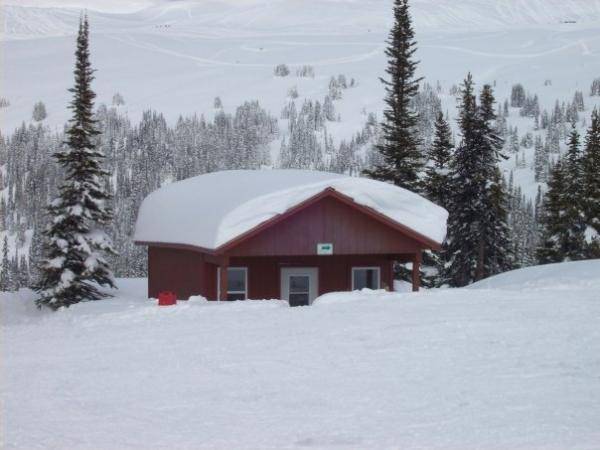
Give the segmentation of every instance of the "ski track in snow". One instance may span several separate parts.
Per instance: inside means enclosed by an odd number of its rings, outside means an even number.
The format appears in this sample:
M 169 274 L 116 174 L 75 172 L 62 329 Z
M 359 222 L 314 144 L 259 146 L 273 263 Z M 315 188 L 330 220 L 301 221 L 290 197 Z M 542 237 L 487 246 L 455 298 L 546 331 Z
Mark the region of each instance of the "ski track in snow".
M 262 67 L 273 68 L 273 63 L 249 63 L 235 62 L 199 57 L 167 49 L 159 46 L 141 42 L 135 39 L 133 35 L 124 38 L 117 35 L 108 35 L 109 38 L 132 46 L 181 58 L 190 60 L 196 62 L 200 66 L 209 66 L 213 65 L 218 66 L 251 67 Z M 369 52 L 354 55 L 346 57 L 335 58 L 324 60 L 295 61 L 290 64 L 297 65 L 328 66 L 360 62 L 379 56 L 385 47 L 385 44 L 377 45 L 375 49 Z M 274 41 L 270 41 L 271 45 L 283 44 L 282 42 Z M 336 44 L 326 43 L 322 45 L 333 46 Z M 295 45 L 293 44 L 285 41 L 285 45 Z M 311 47 L 320 43 L 311 43 Z M 239 48 L 245 50 L 243 46 Z M 224 49 L 221 51 L 226 51 L 229 49 Z M 341 44 L 336 45 L 341 46 Z
M 453 46 L 431 45 L 424 45 L 421 47 L 426 48 L 445 50 L 450 50 L 464 53 L 476 56 L 480 56 L 490 58 L 524 59 L 529 59 L 538 58 L 558 53 L 577 47 L 582 47 L 582 55 L 591 55 L 591 53 L 582 39 L 553 49 L 552 49 L 541 52 L 528 54 L 526 53 L 507 53 L 485 52 L 463 48 L 464 47 Z

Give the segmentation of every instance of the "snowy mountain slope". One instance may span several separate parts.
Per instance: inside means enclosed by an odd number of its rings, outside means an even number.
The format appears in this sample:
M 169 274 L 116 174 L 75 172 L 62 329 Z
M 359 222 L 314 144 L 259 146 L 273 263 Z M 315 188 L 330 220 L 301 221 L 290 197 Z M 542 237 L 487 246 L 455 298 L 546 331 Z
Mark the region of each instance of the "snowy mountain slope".
M 94 86 L 100 103 L 110 103 L 115 91 L 125 96 L 126 105 L 120 108 L 136 122 L 149 107 L 162 112 L 172 124 L 181 114 L 204 114 L 210 117 L 214 113 L 213 100 L 218 95 L 229 112 L 246 100 L 256 99 L 276 117 L 289 101 L 288 90 L 298 88 L 297 106 L 306 98 L 322 101 L 328 92 L 329 78 L 341 73 L 356 79 L 357 87 L 346 90 L 334 106 L 342 121 L 328 124 L 328 131 L 337 143 L 361 130 L 370 111 L 381 117 L 383 93 L 378 77 L 383 75 L 386 63 L 383 51 L 391 19 L 389 0 L 353 1 L 299 0 L 124 1 L 114 12 L 108 12 L 110 3 L 88 1 L 28 0 L 39 7 L 18 6 L 21 1 L 1 7 L 4 15 L 2 80 L 0 95 L 10 100 L 10 107 L 0 109 L 0 129 L 5 135 L 30 118 L 33 103 L 42 99 L 48 110 L 47 125 L 60 130 L 69 117 L 67 88 L 72 84 L 73 35 L 80 10 L 59 5 L 83 5 L 89 7 L 92 27 L 92 62 L 97 71 Z M 509 97 L 511 86 L 520 81 L 530 93 L 539 95 L 542 108 L 552 109 L 556 100 L 570 102 L 576 89 L 585 92 L 586 116 L 600 99 L 588 97 L 590 82 L 600 74 L 600 1 L 596 0 L 466 0 L 413 0 L 413 12 L 419 45 L 420 72 L 430 84 L 440 83 L 442 106 L 453 118 L 456 112 L 454 95 L 449 91 L 471 71 L 478 85 L 493 83 L 499 102 Z M 506 175 L 513 169 L 516 184 L 522 186 L 527 197 L 534 198 L 537 188 L 531 169 L 534 149 L 525 149 L 527 167 L 516 169 L 515 154 L 502 166 Z M 518 110 L 512 110 L 508 125 L 518 126 L 521 136 L 534 128 L 532 119 L 518 117 Z M 315 67 L 315 78 L 297 78 L 293 70 L 306 63 Z M 273 68 L 282 62 L 291 66 L 293 75 L 283 78 L 273 76 Z M 279 150 L 279 141 L 273 142 L 273 162 Z
M 296 27 L 331 32 L 370 24 L 374 27 L 389 27 L 391 17 L 387 13 L 391 5 L 390 0 L 236 0 L 145 0 L 117 2 L 87 0 L 33 0 L 15 1 L 7 0 L 7 11 L 13 6 L 40 7 L 79 7 L 108 12 L 135 12 L 140 19 L 154 21 L 175 21 L 184 26 L 189 25 L 229 26 L 233 29 L 277 30 Z M 490 30 L 541 25 L 553 25 L 564 22 L 592 23 L 600 19 L 600 0 L 465 0 L 458 2 L 451 0 L 415 0 L 411 3 L 417 28 L 423 31 Z M 24 17 L 15 17 L 10 20 L 28 20 Z
M 276 1 L 253 0 L 249 2 L 161 2 L 135 13 L 113 14 L 91 11 L 93 63 L 98 70 L 95 86 L 99 93 L 99 101 L 108 102 L 117 89 L 125 96 L 130 114 L 136 119 L 144 108 L 152 107 L 165 112 L 173 121 L 180 113 L 210 112 L 213 96 L 223 95 L 226 107 L 230 108 L 247 99 L 258 98 L 276 112 L 282 108 L 289 87 L 297 84 L 301 97 L 321 97 L 326 93 L 328 77 L 342 72 L 355 77 L 359 83 L 357 90 L 341 102 L 342 119 L 347 130 L 358 131 L 362 107 L 375 112 L 381 111 L 382 90 L 378 80 L 385 66 L 383 49 L 391 17 L 388 2 Z M 585 89 L 600 70 L 595 53 L 599 50 L 600 36 L 594 27 L 600 18 L 598 1 L 538 2 L 505 1 L 461 2 L 414 1 L 413 8 L 420 47 L 421 71 L 432 84 L 440 80 L 446 88 L 460 81 L 470 69 L 479 83 L 498 81 L 498 98 L 503 99 L 514 82 L 521 81 L 531 90 L 540 91 L 546 78 L 554 80 L 550 95 L 541 95 L 543 101 L 552 104 L 556 98 L 569 98 L 576 88 Z M 33 102 L 42 99 L 50 109 L 49 123 L 60 127 L 68 116 L 65 109 L 68 99 L 73 39 L 65 34 L 75 32 L 78 10 L 62 8 L 33 8 L 4 5 L 4 55 L 2 95 L 10 100 L 12 106 L 2 110 L 0 126 L 3 131 L 12 129 L 23 120 L 28 120 Z M 315 80 L 273 79 L 272 68 L 282 62 L 293 65 L 310 64 L 317 67 Z M 583 23 L 560 24 L 570 14 Z M 35 67 L 28 63 L 33 60 L 39 61 Z
M 525 272 L 512 272 L 512 289 L 451 289 L 402 294 L 367 291 L 323 296 L 313 307 L 290 308 L 282 302 L 209 303 L 196 299 L 163 309 L 145 298 L 145 280 L 121 280 L 117 298 L 77 305 L 56 313 L 34 309 L 29 291 L 0 295 L 0 329 L 3 351 L 0 397 L 4 449 L 56 448 L 83 449 L 307 448 L 345 448 L 462 449 L 466 448 L 555 449 L 596 449 L 600 436 L 597 424 L 600 413 L 600 362 L 597 355 L 600 344 L 600 288 L 589 281 L 598 263 L 590 261 L 571 271 L 571 265 L 556 266 L 571 274 L 570 283 L 577 295 L 564 290 L 537 290 L 519 282 Z M 534 269 L 549 280 L 556 269 L 547 266 Z

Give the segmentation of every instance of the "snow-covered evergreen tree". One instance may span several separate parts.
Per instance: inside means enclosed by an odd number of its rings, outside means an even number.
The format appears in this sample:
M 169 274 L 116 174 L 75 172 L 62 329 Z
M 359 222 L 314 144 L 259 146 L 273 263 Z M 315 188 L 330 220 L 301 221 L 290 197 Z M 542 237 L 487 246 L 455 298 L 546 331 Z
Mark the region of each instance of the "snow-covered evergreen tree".
M 472 77 L 469 73 L 463 85 L 462 98 L 459 110 L 459 123 L 462 137 L 462 141 L 455 151 L 451 166 L 452 194 L 449 206 L 448 236 L 442 254 L 445 264 L 444 281 L 453 286 L 463 286 L 471 282 L 511 268 L 513 263 L 507 217 L 507 193 L 497 164 L 502 157 L 501 150 L 504 141 L 496 134 L 494 122 L 495 118 L 493 91 L 489 85 L 484 86 L 481 96 L 481 104 L 478 108 L 474 92 Z
M 75 86 L 69 91 L 74 95 L 70 105 L 73 115 L 67 131 L 67 140 L 64 147 L 56 153 L 55 157 L 64 170 L 65 176 L 59 190 L 59 195 L 49 206 L 51 221 L 46 234 L 48 241 L 48 254 L 42 265 L 41 279 L 37 289 L 39 296 L 36 304 L 48 306 L 54 309 L 83 301 L 100 299 L 108 295 L 98 289 L 98 285 L 114 287 L 113 276 L 103 255 L 114 253 L 110 239 L 101 228 L 111 220 L 111 212 L 107 204 L 110 197 L 106 191 L 104 177 L 109 174 L 102 169 L 103 153 L 95 147 L 96 137 L 99 133 L 96 128 L 96 122 L 93 118 L 93 103 L 95 95 L 91 88 L 93 73 L 89 58 L 89 26 L 87 17 L 83 17 L 80 22 L 77 42 L 75 76 Z
M 549 156 L 546 148 L 544 145 L 540 136 L 536 136 L 534 147 L 534 176 L 536 182 L 545 182 L 547 179 L 547 174 L 549 162 Z
M 32 119 L 37 122 L 43 121 L 43 120 L 47 118 L 47 113 L 45 105 L 43 102 L 39 101 L 34 106 L 32 114 Z
M 388 65 L 386 71 L 389 76 L 389 80 L 382 80 L 386 90 L 384 120 L 381 126 L 382 130 L 382 143 L 377 147 L 382 156 L 383 163 L 365 171 L 365 174 L 375 179 L 392 182 L 396 185 L 415 191 L 420 191 L 420 174 L 424 163 L 424 159 L 419 147 L 420 139 L 416 132 L 417 116 L 411 107 L 411 101 L 417 95 L 420 79 L 415 77 L 417 62 L 414 57 L 416 50 L 416 44 L 409 9 L 408 0 L 394 0 L 394 17 L 395 21 L 389 37 L 386 53 L 388 57 Z
M 508 223 L 508 197 L 505 184 L 500 171 L 498 164 L 505 156 L 501 153 L 504 143 L 498 134 L 494 123 L 496 119 L 494 104 L 495 100 L 491 86 L 485 85 L 480 96 L 480 104 L 479 111 L 482 142 L 480 149 L 481 153 L 481 169 L 484 173 L 485 181 L 483 188 L 483 194 L 484 204 L 482 213 L 484 218 L 481 231 L 482 235 L 480 245 L 484 248 L 479 250 L 476 280 L 509 270 L 513 267 L 513 256 L 511 250 L 511 238 Z
M 3 242 L 2 249 L 2 257 L 0 279 L 0 291 L 9 291 L 12 284 L 11 277 L 12 273 L 10 261 L 8 251 L 8 240 L 5 235 Z
M 557 162 L 551 173 L 549 184 L 549 189 L 544 202 L 541 223 L 543 228 L 540 246 L 537 253 L 540 263 L 559 262 L 567 260 L 578 260 L 585 257 L 585 246 L 584 242 L 585 224 L 584 206 L 581 192 L 583 173 L 579 134 L 574 126 L 569 138 L 567 154 Z
M 451 179 L 449 169 L 453 149 L 452 132 L 448 123 L 444 118 L 443 112 L 439 112 L 435 124 L 435 131 L 433 143 L 429 153 L 429 163 L 425 170 L 425 176 L 423 184 L 423 192 L 426 197 L 433 202 L 447 209 L 449 208 L 452 188 Z M 426 274 L 422 275 L 422 281 L 425 286 L 437 286 L 443 283 L 441 275 L 444 269 L 443 264 L 443 260 L 439 252 L 428 252 L 424 255 L 423 266 L 427 268 Z
M 548 182 L 548 190 L 544 197 L 540 215 L 540 224 L 542 229 L 540 243 L 536 253 L 538 260 L 541 264 L 558 262 L 562 262 L 564 259 L 563 243 L 565 239 L 564 234 L 565 226 L 563 218 L 563 207 L 565 183 L 562 160 L 559 160 L 552 168 Z
M 452 132 L 449 125 L 445 119 L 443 113 L 439 111 L 435 123 L 435 131 L 433 143 L 429 152 L 429 163 L 425 170 L 425 177 L 423 185 L 423 192 L 426 197 L 433 202 L 447 209 L 452 190 L 449 169 L 453 149 Z
M 600 258 L 600 115 L 597 109 L 592 112 L 592 119 L 590 127 L 587 133 L 583 158 L 583 206 L 586 228 L 585 234 L 586 242 L 586 256 L 589 258 Z
M 526 95 L 525 90 L 522 84 L 517 84 L 512 87 L 511 96 L 511 100 L 510 107 L 520 108 L 524 106 L 526 99 Z
M 480 237 L 479 227 L 483 203 L 481 187 L 484 182 L 484 175 L 481 170 L 480 163 L 480 152 L 479 147 L 482 142 L 480 130 L 480 120 L 471 73 L 469 74 L 461 87 L 461 97 L 459 107 L 459 123 L 462 140 L 456 148 L 450 165 L 452 185 L 452 195 L 450 201 L 447 238 L 442 253 L 444 264 L 443 281 L 453 286 L 465 286 L 475 279 L 475 273 Z

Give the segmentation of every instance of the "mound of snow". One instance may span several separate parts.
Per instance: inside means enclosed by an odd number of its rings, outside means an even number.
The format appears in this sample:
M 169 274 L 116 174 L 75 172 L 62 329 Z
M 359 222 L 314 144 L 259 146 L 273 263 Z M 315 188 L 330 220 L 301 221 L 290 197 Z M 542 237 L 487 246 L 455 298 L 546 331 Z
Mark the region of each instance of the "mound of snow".
M 206 174 L 168 185 L 153 192 L 142 202 L 136 225 L 135 240 L 141 242 L 156 242 L 190 245 L 210 249 L 217 248 L 270 219 L 329 188 L 333 189 L 351 198 L 358 204 L 369 207 L 397 222 L 437 242 L 442 242 L 446 232 L 447 211 L 416 194 L 390 184 L 364 178 L 351 177 L 323 172 L 300 170 L 238 170 Z
M 564 290 L 583 289 L 598 289 L 598 295 L 600 300 L 600 259 L 593 260 L 562 263 L 534 266 L 503 273 L 475 283 L 468 288 L 473 289 L 529 290 L 534 289 Z

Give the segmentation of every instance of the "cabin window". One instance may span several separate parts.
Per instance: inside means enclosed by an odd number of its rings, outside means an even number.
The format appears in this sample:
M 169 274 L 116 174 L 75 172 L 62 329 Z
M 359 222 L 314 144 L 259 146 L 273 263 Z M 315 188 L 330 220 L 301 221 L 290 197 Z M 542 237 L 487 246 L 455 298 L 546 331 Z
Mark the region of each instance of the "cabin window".
M 227 301 L 243 300 L 247 299 L 247 267 L 229 267 L 227 270 Z M 220 282 L 220 268 L 218 268 L 217 276 L 218 292 L 219 298 L 221 289 Z
M 380 267 L 353 267 L 352 270 L 352 290 L 359 290 L 365 288 L 371 289 L 375 290 L 380 288 Z

